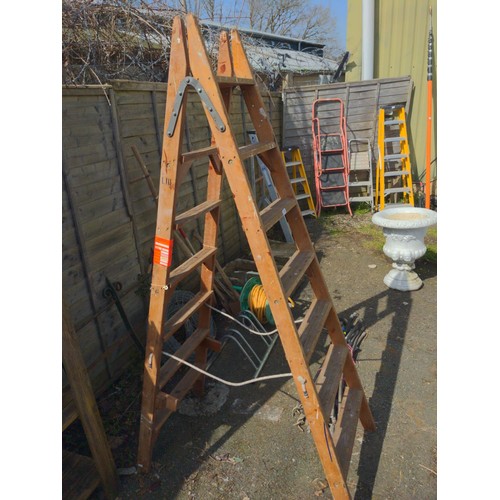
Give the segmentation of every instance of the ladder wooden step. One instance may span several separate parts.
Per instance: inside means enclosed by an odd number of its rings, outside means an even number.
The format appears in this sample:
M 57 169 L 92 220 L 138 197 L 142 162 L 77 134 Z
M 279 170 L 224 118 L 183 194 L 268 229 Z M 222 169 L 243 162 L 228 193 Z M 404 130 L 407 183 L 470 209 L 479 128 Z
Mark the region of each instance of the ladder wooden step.
M 297 202 L 294 198 L 278 198 L 262 210 L 260 213 L 265 231 L 267 231 L 273 226 L 294 207 L 296 206 Z
M 192 161 L 197 160 L 195 159 L 206 157 L 217 153 L 219 149 L 215 146 L 211 146 L 197 150 L 187 152 L 182 154 L 182 158 L 184 162 Z
M 300 183 L 305 181 L 306 179 L 302 177 L 298 177 L 296 178 L 290 179 L 291 184 Z
M 361 405 L 363 397 L 363 391 L 351 388 L 346 388 L 347 396 L 344 394 L 340 408 L 339 413 L 334 432 L 333 439 L 339 464 L 345 478 L 347 476 L 352 454 Z
M 220 88 L 227 87 L 244 86 L 255 85 L 255 80 L 246 78 L 236 77 L 232 77 L 217 75 L 216 79 L 219 84 Z
M 314 252 L 302 252 L 298 249 L 283 267 L 280 272 L 280 276 L 286 297 L 290 297 L 311 264 L 314 258 Z
M 294 166 L 300 166 L 302 163 L 299 161 L 293 161 L 285 163 L 286 168 L 287 167 Z
M 384 142 L 388 143 L 393 142 L 400 142 L 406 140 L 406 137 L 388 137 L 384 139 Z
M 336 344 L 338 345 L 331 344 L 328 350 L 324 361 L 316 381 L 316 387 L 318 391 L 318 397 L 325 417 L 331 414 L 334 405 L 336 394 L 337 394 L 343 371 L 344 364 L 349 351 L 346 345 Z
M 208 200 L 180 214 L 176 215 L 175 220 L 175 224 L 184 224 L 220 206 L 221 200 Z
M 251 144 L 240 147 L 239 150 L 240 156 L 242 160 L 252 157 L 270 150 L 276 148 L 276 143 L 272 141 L 268 142 Z
M 191 368 L 170 393 L 159 392 L 157 396 L 157 408 L 161 409 L 165 408 L 171 411 L 177 411 L 181 401 L 194 385 L 196 381 L 201 375 L 201 373 Z
M 199 292 L 180 309 L 164 324 L 163 341 L 164 342 L 174 334 L 187 320 L 192 315 L 200 309 L 214 293 L 212 289 L 204 292 Z
M 170 286 L 174 287 L 183 279 L 187 276 L 198 267 L 201 263 L 205 261 L 212 256 L 217 252 L 217 248 L 213 247 L 204 247 L 198 252 L 190 258 L 184 262 L 176 268 L 171 271 L 169 277 L 170 282 Z
M 187 360 L 191 354 L 192 354 L 205 338 L 209 336 L 210 332 L 210 328 L 197 328 L 182 345 L 174 354 L 177 357 L 184 360 Z M 166 384 L 173 376 L 182 365 L 182 363 L 174 359 L 170 358 L 160 369 L 159 384 L 159 388 L 163 388 Z
M 319 300 L 315 298 L 309 308 L 299 328 L 298 333 L 305 355 L 306 360 L 309 361 L 313 353 L 325 323 L 327 317 L 332 307 L 330 300 Z

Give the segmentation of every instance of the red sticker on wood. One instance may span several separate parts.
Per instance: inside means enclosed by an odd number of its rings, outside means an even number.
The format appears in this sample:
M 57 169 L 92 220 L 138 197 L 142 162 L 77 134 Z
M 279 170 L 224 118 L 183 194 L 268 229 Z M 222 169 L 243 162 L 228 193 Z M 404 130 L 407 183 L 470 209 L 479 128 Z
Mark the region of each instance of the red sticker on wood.
M 164 267 L 170 267 L 172 260 L 173 240 L 169 240 L 155 236 L 154 244 L 154 248 L 153 263 L 158 264 Z

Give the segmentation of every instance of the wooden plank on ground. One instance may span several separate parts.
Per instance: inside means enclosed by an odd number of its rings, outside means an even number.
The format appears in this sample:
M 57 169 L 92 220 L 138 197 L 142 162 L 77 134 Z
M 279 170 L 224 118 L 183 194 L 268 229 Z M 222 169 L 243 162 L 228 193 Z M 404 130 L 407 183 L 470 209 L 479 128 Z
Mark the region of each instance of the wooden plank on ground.
M 84 500 L 88 499 L 99 485 L 100 479 L 93 460 L 89 457 L 63 450 L 62 455 L 62 497 L 66 500 Z M 76 417 L 76 411 L 72 408 L 73 412 L 67 415 L 66 421 Z
M 111 499 L 115 499 L 118 489 L 118 478 L 114 462 L 97 406 L 92 388 L 79 347 L 69 310 L 63 300 L 62 337 L 62 358 L 65 369 L 72 391 L 73 397 L 92 455 L 94 463 L 99 475 L 102 485 L 107 497 Z

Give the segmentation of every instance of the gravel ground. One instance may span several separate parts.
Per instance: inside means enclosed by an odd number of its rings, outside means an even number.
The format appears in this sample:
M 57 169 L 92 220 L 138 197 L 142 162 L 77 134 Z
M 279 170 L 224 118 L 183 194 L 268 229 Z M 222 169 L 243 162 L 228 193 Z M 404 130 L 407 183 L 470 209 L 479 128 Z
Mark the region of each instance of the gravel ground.
M 436 263 L 418 260 L 416 269 L 425 286 L 414 292 L 400 292 L 388 289 L 381 280 L 390 268 L 390 262 L 373 242 L 376 237 L 370 214 L 347 216 L 341 214 L 327 215 L 319 220 L 309 219 L 307 223 L 338 314 L 343 318 L 358 312 L 368 332 L 358 359 L 358 368 L 377 426 L 376 432 L 365 434 L 359 425 L 348 477 L 348 486 L 354 499 L 431 499 L 436 497 L 436 406 Z M 188 401 L 181 412 L 174 414 L 162 429 L 154 450 L 152 472 L 146 475 L 133 475 L 139 423 L 141 364 L 139 359 L 136 368 L 114 386 L 114 394 L 98 402 L 118 467 L 132 475 L 121 475 L 120 499 L 281 499 L 298 500 L 331 497 L 313 441 L 295 408 L 298 401 L 293 382 L 288 379 L 279 379 L 237 388 L 210 383 L 204 401 Z M 229 380 L 238 381 L 252 378 L 253 368 L 235 344 L 229 342 L 210 370 Z M 280 343 L 276 343 L 262 374 L 285 373 L 289 371 Z M 298 315 L 312 298 L 309 288 L 304 286 L 294 298 Z M 322 339 L 312 359 L 313 367 L 318 366 L 324 356 L 326 339 Z M 223 335 L 228 324 L 217 320 L 217 337 Z M 93 497 L 100 498 L 103 494 L 98 490 Z

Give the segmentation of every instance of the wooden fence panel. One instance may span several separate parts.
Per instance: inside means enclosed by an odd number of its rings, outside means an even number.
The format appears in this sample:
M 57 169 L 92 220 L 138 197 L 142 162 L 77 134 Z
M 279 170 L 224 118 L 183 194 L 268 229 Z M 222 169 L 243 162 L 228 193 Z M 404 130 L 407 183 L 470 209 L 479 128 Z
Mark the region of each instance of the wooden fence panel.
M 62 140 L 63 144 L 63 233 L 62 266 L 63 291 L 69 306 L 85 362 L 89 370 L 94 390 L 99 392 L 120 375 L 125 367 L 121 360 L 123 354 L 130 352 L 131 343 L 128 339 L 115 349 L 111 348 L 117 339 L 125 337 L 123 323 L 115 307 L 103 294 L 106 284 L 106 277 L 113 283 L 120 282 L 125 291 L 135 284 L 140 269 L 130 228 L 131 222 L 123 192 L 123 181 L 116 146 L 116 131 L 113 125 L 114 118 L 110 104 L 110 85 L 99 89 L 91 88 L 63 88 L 62 114 L 63 118 Z M 125 299 L 127 303 L 127 312 L 131 321 L 141 321 L 144 317 L 144 304 L 141 298 L 133 294 L 128 294 Z M 71 401 L 64 389 L 66 414 L 74 416 L 70 408 Z
M 62 259 L 63 289 L 95 392 L 99 394 L 126 369 L 135 347 L 114 304 L 103 293 L 106 286 L 106 277 L 113 283 L 121 283 L 122 291 L 118 293 L 129 320 L 137 327 L 139 335 L 144 335 L 147 316 L 147 298 L 134 293 L 139 285 L 138 276 L 146 277 L 150 267 L 156 221 L 156 204 L 132 148 L 136 148 L 151 174 L 153 185 L 158 189 L 166 94 L 166 83 L 116 81 L 109 85 L 72 88 L 63 86 L 62 116 L 63 164 L 63 240 Z M 224 179 L 222 194 L 218 257 L 222 264 L 239 257 L 246 242 L 230 189 Z M 186 152 L 210 145 L 210 130 L 201 101 L 191 91 L 188 97 L 188 124 L 183 147 Z M 179 188 L 177 211 L 187 210 L 205 199 L 207 184 L 207 159 L 196 161 Z M 240 145 L 249 143 L 247 132 L 250 122 L 248 112 L 242 113 L 242 97 L 235 92 L 230 111 L 236 137 Z M 262 96 L 280 141 L 282 115 L 281 98 L 277 93 Z M 63 414 L 65 427 L 76 416 L 63 373 Z M 203 220 L 187 223 L 185 229 L 195 246 L 194 232 L 203 232 Z M 197 277 L 181 284 L 188 289 L 197 284 Z M 183 257 L 174 252 L 174 265 Z

